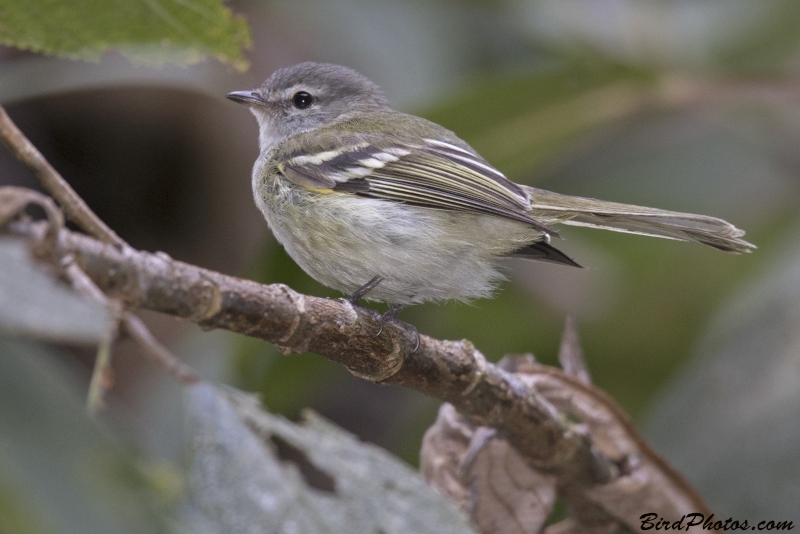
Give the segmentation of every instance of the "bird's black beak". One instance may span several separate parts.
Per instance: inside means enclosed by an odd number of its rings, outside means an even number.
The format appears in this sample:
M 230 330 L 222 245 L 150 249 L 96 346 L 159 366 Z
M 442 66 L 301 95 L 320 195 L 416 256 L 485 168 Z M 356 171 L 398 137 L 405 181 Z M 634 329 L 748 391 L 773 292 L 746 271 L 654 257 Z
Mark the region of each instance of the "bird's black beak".
M 244 104 L 249 105 L 266 105 L 266 102 L 254 91 L 236 91 L 226 94 L 227 98 L 235 102 Z

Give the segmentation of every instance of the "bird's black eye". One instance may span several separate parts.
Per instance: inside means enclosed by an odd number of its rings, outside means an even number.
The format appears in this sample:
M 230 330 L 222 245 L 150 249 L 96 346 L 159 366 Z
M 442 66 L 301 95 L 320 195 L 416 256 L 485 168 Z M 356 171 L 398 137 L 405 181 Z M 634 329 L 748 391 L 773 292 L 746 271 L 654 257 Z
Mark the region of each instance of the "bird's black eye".
M 294 94 L 292 101 L 294 106 L 299 109 L 305 109 L 311 106 L 314 100 L 313 96 L 309 92 L 301 91 Z

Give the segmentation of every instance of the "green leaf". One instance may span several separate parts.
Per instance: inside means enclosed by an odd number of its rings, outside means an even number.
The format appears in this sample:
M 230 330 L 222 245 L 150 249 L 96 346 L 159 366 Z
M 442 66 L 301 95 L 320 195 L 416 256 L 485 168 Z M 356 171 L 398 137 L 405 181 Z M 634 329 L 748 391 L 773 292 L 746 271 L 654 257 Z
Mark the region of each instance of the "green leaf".
M 217 0 L 144 0 L 138 1 L 74 0 L 66 2 L 62 0 L 0 0 L 0 43 L 23 49 L 67 58 L 97 61 L 103 52 L 114 48 L 136 62 L 157 65 L 167 62 L 182 64 L 196 63 L 211 55 L 224 62 L 233 64 L 238 70 L 246 70 L 249 66 L 243 55 L 243 49 L 251 46 L 248 27 L 243 17 L 233 14 Z

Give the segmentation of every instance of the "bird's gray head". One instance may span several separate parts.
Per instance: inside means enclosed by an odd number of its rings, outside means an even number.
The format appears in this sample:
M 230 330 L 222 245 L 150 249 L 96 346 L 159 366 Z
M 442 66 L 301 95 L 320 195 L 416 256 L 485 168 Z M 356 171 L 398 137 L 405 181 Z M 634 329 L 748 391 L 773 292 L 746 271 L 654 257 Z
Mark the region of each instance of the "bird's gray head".
M 307 62 L 275 71 L 259 88 L 252 91 L 240 91 L 229 93 L 227 98 L 247 105 L 258 120 L 260 129 L 260 143 L 262 152 L 289 136 L 346 120 L 364 113 L 387 107 L 387 102 L 378 86 L 352 69 L 337 65 Z

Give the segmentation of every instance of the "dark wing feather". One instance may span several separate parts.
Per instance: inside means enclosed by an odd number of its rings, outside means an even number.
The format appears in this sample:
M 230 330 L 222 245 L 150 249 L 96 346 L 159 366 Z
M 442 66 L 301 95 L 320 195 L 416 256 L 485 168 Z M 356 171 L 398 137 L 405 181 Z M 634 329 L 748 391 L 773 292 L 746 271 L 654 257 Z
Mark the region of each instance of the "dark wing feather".
M 540 241 L 526 246 L 513 252 L 510 256 L 566 265 L 581 268 L 583 267 L 570 257 L 565 254 L 545 241 Z
M 559 234 L 529 216 L 530 198 L 526 191 L 506 178 L 478 155 L 455 145 L 435 140 L 424 140 L 418 145 L 402 145 L 386 148 L 378 148 L 365 142 L 330 151 L 298 153 L 280 165 L 279 169 L 289 180 L 304 187 L 319 188 L 405 203 L 417 206 L 497 216 L 525 223 L 551 235 Z

